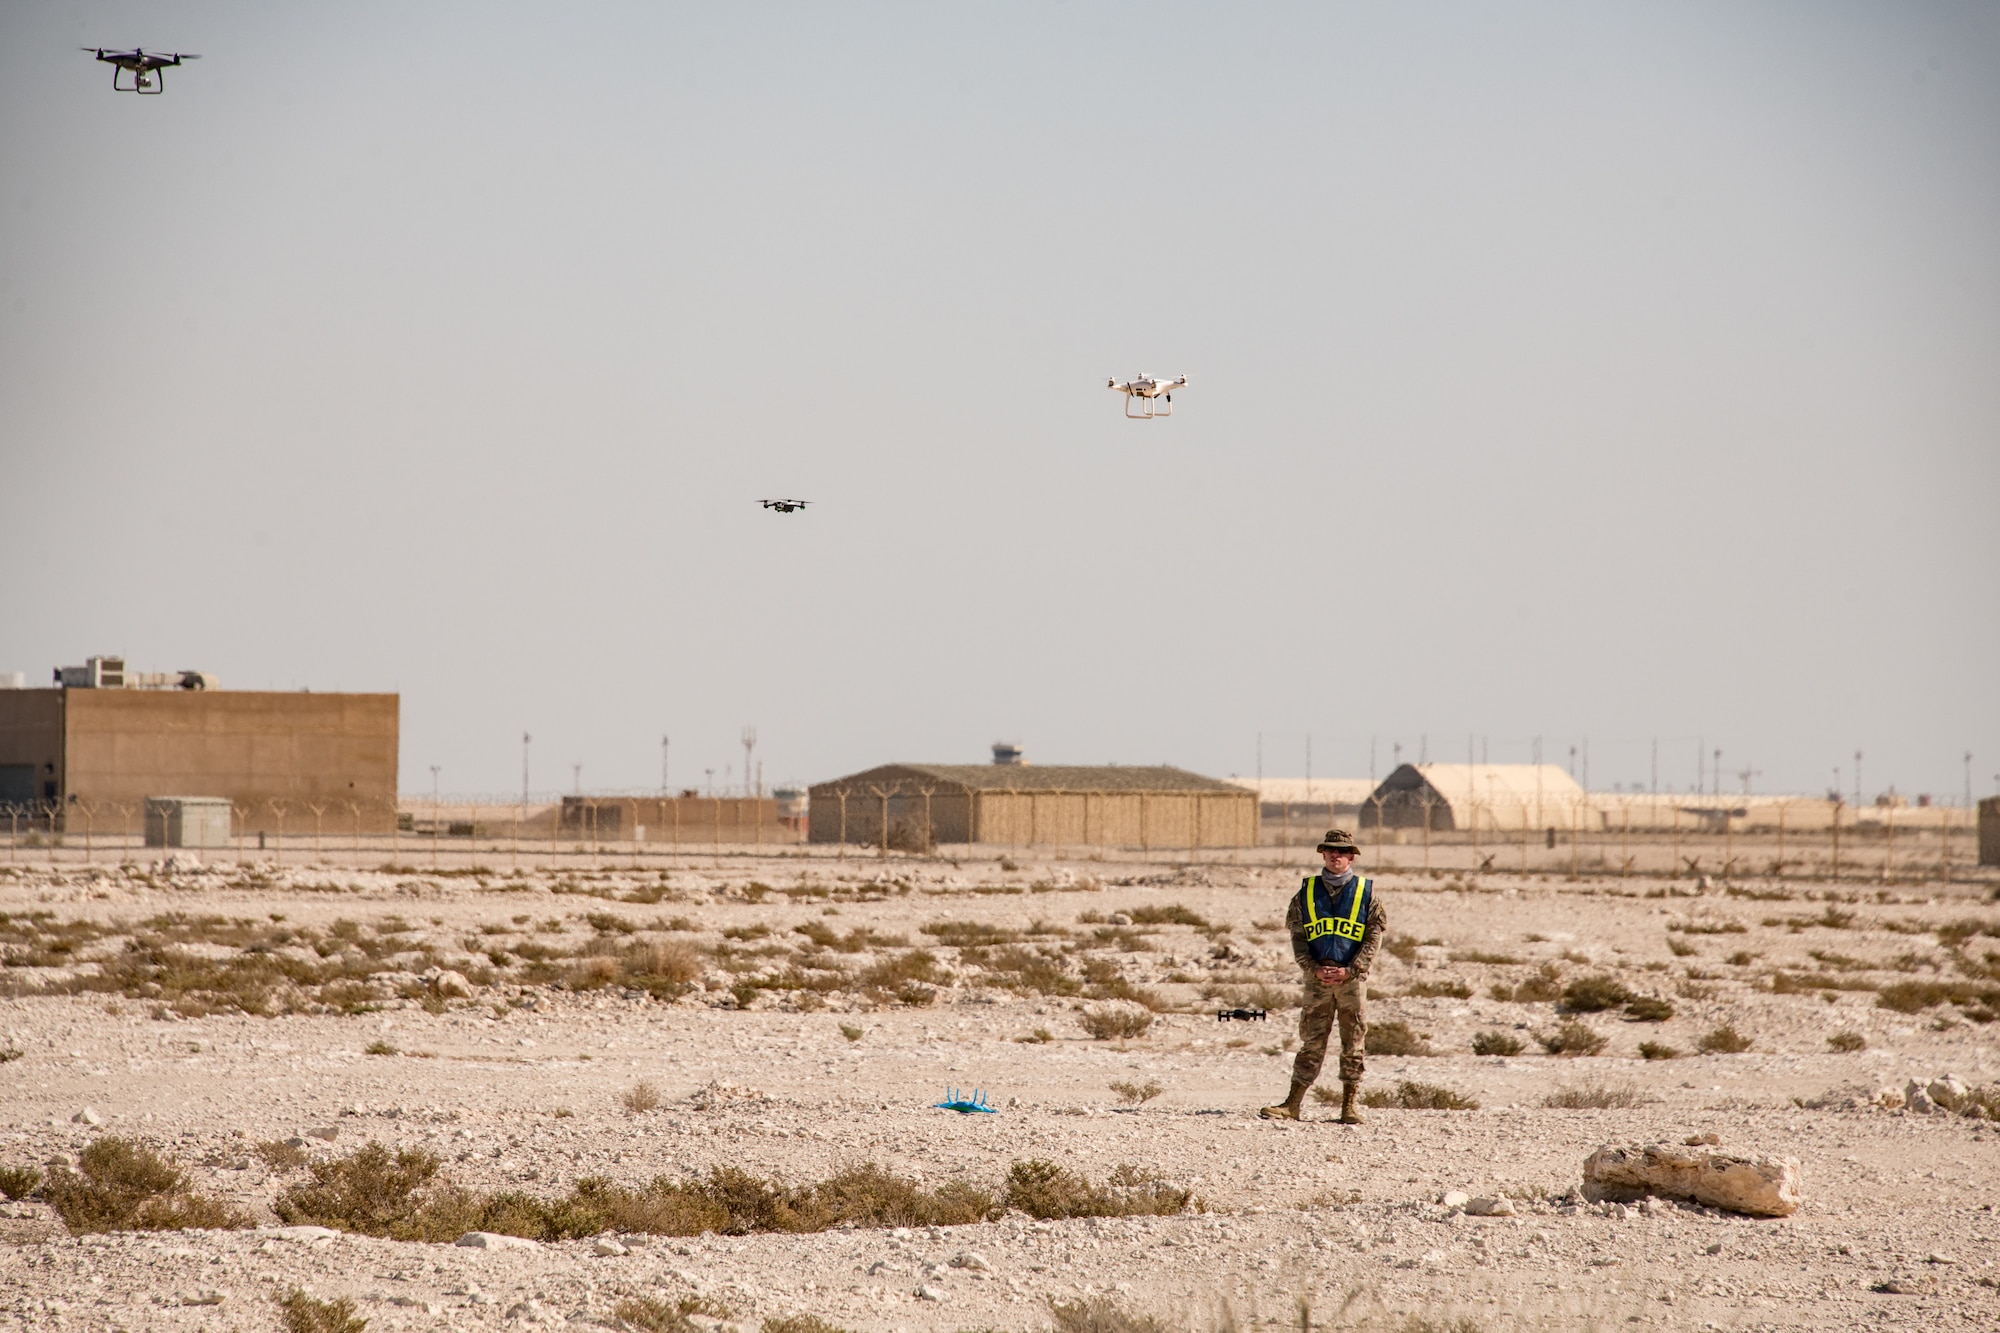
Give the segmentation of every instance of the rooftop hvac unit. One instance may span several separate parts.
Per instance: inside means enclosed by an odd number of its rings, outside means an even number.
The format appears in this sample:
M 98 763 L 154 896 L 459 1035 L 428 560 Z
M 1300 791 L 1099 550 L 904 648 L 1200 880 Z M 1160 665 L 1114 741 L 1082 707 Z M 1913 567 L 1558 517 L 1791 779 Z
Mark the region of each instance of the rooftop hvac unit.
M 997 742 L 992 745 L 993 764 L 1000 766 L 1019 766 L 1025 763 L 1023 747 L 1017 743 Z

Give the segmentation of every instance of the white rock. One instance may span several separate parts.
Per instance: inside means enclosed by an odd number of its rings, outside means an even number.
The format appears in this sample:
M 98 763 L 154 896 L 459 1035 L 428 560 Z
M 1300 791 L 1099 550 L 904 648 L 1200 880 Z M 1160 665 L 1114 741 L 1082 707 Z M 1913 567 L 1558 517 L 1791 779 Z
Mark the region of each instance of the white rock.
M 461 1247 L 489 1249 L 539 1249 L 539 1242 L 524 1238 L 483 1231 L 473 1231 L 462 1236 L 454 1243 Z
M 1583 1163 L 1583 1194 L 1589 1201 L 1631 1202 L 1648 1195 L 1687 1199 L 1729 1211 L 1758 1216 L 1790 1216 L 1801 1203 L 1801 1169 L 1797 1159 L 1767 1155 L 1750 1156 L 1685 1145 L 1654 1144 L 1624 1148 L 1602 1146 Z
M 305 1131 L 307 1137 L 331 1142 L 337 1139 L 339 1131 L 337 1126 L 323 1126 L 309 1129 Z
M 937 1302 L 941 1302 L 946 1299 L 946 1294 L 941 1288 L 931 1285 L 924 1285 L 917 1288 L 915 1294 L 918 1299 Z
M 991 1264 L 984 1255 L 973 1251 L 966 1251 L 954 1256 L 950 1261 L 951 1266 L 979 1272 L 991 1271 Z
M 1462 1191 L 1448 1191 L 1441 1196 L 1439 1204 L 1448 1209 L 1465 1209 L 1471 1201 L 1470 1195 Z
M 1954 1105 L 1967 1094 L 1967 1086 L 1955 1077 L 1948 1075 L 1930 1081 L 1925 1090 L 1932 1100 L 1941 1105 L 1949 1107 Z
M 92 1107 L 86 1106 L 72 1117 L 72 1123 L 84 1124 L 93 1127 L 101 1127 L 105 1122 L 103 1116 Z
M 1480 1197 L 1470 1199 L 1465 1208 L 1466 1213 L 1471 1216 L 1513 1217 L 1517 1215 L 1517 1211 L 1512 1201 L 1504 1197 Z
M 441 997 L 470 998 L 474 992 L 471 982 L 462 974 L 454 970 L 442 969 L 428 979 L 435 993 Z
M 1929 1113 L 1937 1109 L 1936 1104 L 1931 1097 L 1926 1086 L 1912 1079 L 1906 1086 L 1904 1092 L 1904 1102 L 1906 1109 L 1916 1113 Z
M 1872 1103 L 1887 1110 L 1899 1110 L 1905 1106 L 1905 1097 L 1903 1092 L 1893 1087 L 1886 1086 L 1876 1090 L 1871 1097 Z
M 598 1237 L 594 1243 L 593 1252 L 596 1256 L 607 1257 L 623 1256 L 629 1253 L 628 1248 L 617 1240 L 610 1237 Z
M 338 1230 L 322 1226 L 308 1225 L 295 1225 L 260 1229 L 259 1234 L 282 1240 L 305 1242 L 336 1238 L 342 1234 Z

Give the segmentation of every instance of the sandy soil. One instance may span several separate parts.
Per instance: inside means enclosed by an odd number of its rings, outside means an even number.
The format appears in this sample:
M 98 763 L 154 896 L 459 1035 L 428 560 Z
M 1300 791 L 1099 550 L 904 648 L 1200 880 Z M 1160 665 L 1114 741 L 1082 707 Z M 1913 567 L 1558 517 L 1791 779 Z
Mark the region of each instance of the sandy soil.
M 1414 1078 L 1477 1098 L 1476 1112 L 1372 1110 L 1365 1125 L 1260 1123 L 1254 1109 L 1284 1092 L 1295 1009 L 1258 1024 L 1219 1024 L 1201 986 L 1293 985 L 1281 917 L 1292 874 L 1237 867 L 818 859 L 796 854 L 671 871 L 461 876 L 304 868 L 0 868 L 0 911 L 116 926 L 175 911 L 327 929 L 399 918 L 414 957 L 381 990 L 409 989 L 424 962 L 487 977 L 469 944 L 583 946 L 615 915 L 641 940 L 675 916 L 673 938 L 712 949 L 729 929 L 794 949 L 800 924 L 869 929 L 931 948 L 947 978 L 928 1005 L 876 1002 L 861 990 L 731 992 L 746 975 L 718 964 L 683 998 L 522 984 L 505 970 L 447 1006 L 391 997 L 364 1012 L 183 1016 L 139 997 L 48 993 L 124 944 L 115 932 L 46 967 L 9 952 L 0 1033 L 0 1165 L 46 1164 L 107 1133 L 147 1140 L 189 1166 L 200 1188 L 248 1208 L 265 1229 L 71 1237 L 41 1201 L 0 1204 L 0 1317 L 34 1329 L 263 1329 L 280 1327 L 272 1295 L 295 1286 L 357 1300 L 373 1331 L 605 1323 L 624 1296 L 705 1294 L 733 1310 L 732 1327 L 807 1312 L 849 1329 L 1046 1329 L 1050 1301 L 1097 1295 L 1206 1330 L 1224 1317 L 1296 1327 L 1302 1293 L 1324 1319 L 1356 1288 L 1385 1316 L 1469 1317 L 1474 1327 L 1989 1328 L 2000 1326 L 2000 1124 L 1870 1106 L 1871 1090 L 1950 1073 L 1971 1086 L 2000 1081 L 1995 1031 L 1948 1002 L 1910 1014 L 1878 1007 L 1876 989 L 1771 991 L 1773 969 L 1870 985 L 1955 975 L 1955 963 L 2000 947 L 1993 933 L 1940 942 L 1935 927 L 1968 919 L 2000 932 L 1988 885 L 1741 885 L 1702 894 L 1665 880 L 1383 877 L 1395 936 L 1431 944 L 1378 966 L 1372 1020 L 1405 1019 L 1440 1055 L 1370 1058 L 1371 1089 Z M 589 1240 L 489 1250 L 278 1230 L 269 1203 L 294 1177 L 267 1170 L 252 1145 L 317 1130 L 309 1150 L 338 1156 L 370 1140 L 434 1149 L 462 1184 L 557 1193 L 588 1174 L 636 1182 L 729 1164 L 797 1181 L 873 1161 L 934 1185 L 958 1176 L 997 1188 L 1015 1159 L 1045 1157 L 1099 1177 L 1129 1161 L 1195 1190 L 1207 1211 L 1167 1218 L 1038 1222 L 1022 1214 L 958 1228 L 655 1239 L 607 1257 Z M 1598 1145 L 1680 1140 L 1707 1130 L 1731 1148 L 1798 1158 L 1807 1202 L 1793 1218 L 1757 1221 L 1679 1205 L 1618 1211 L 1576 1202 L 1582 1160 Z M 1010 990 L 920 929 L 946 919 L 1020 928 L 1039 918 L 1173 1007 L 1134 1041 L 1091 1041 L 1077 1022 L 1076 999 Z M 1474 1057 L 1473 1033 L 1497 1029 L 1531 1041 L 1558 1023 L 1554 1005 L 1488 998 L 1554 959 L 1569 977 L 1606 973 L 1677 1006 L 1664 1024 L 1585 1017 L 1610 1043 L 1597 1057 Z M 1724 1022 L 1754 1039 L 1749 1053 L 1643 1061 L 1642 1039 L 1688 1050 Z M 1634 1088 L 1644 1099 L 1630 1110 L 1546 1110 L 1550 1092 L 1594 1085 Z M 1171 924 L 1118 934 L 1117 914 L 1178 903 L 1228 932 Z M 1517 1196 L 1518 1216 L 1475 1219 L 1438 1202 L 1449 1191 Z M 982 1089 L 1000 1112 L 965 1116 L 933 1108 L 949 1087 Z M 642 1078 L 665 1094 L 660 1108 L 633 1114 L 620 1097 Z M 1165 1090 L 1134 1110 L 1109 1087 L 1155 1081 Z M 1862 1033 L 1866 1049 L 1835 1054 L 1825 1038 L 1837 1029 Z M 1403 994 L 1457 979 L 1471 996 Z

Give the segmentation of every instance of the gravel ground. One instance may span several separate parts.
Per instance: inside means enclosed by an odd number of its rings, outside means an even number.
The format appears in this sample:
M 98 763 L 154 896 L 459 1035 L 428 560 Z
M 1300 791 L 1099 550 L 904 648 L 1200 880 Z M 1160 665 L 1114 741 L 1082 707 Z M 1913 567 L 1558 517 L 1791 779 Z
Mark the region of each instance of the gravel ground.
M 1218 1023 L 1201 988 L 1293 983 L 1281 918 L 1290 874 L 1225 866 L 815 860 L 793 856 L 672 871 L 475 876 L 289 867 L 0 867 L 0 912 L 110 930 L 62 958 L 7 953 L 0 1039 L 0 1165 L 47 1164 L 109 1133 L 149 1142 L 259 1221 L 256 1229 L 72 1236 L 37 1198 L 0 1205 L 0 1318 L 31 1329 L 264 1329 L 281 1327 L 273 1295 L 295 1288 L 355 1300 L 373 1330 L 608 1324 L 621 1298 L 702 1295 L 731 1310 L 728 1327 L 807 1312 L 852 1329 L 1046 1329 L 1051 1301 L 1097 1295 L 1204 1330 L 1232 1316 L 1296 1328 L 1301 1295 L 1327 1320 L 1350 1292 L 1382 1317 L 1470 1318 L 1473 1327 L 1992 1328 L 2000 1324 L 2000 1124 L 1875 1107 L 1873 1090 L 1948 1074 L 1976 1087 L 2000 1080 L 1993 1028 L 1948 1002 L 1907 1014 L 1877 1006 L 1879 985 L 1951 977 L 2000 937 L 1937 935 L 1940 924 L 2000 925 L 1983 885 L 1740 885 L 1737 895 L 1656 880 L 1384 877 L 1382 890 L 1406 958 L 1383 953 L 1370 1020 L 1406 1020 L 1440 1055 L 1370 1058 L 1370 1089 L 1418 1079 L 1476 1098 L 1476 1112 L 1372 1110 L 1365 1125 L 1260 1123 L 1254 1109 L 1284 1092 L 1294 1010 L 1260 1023 Z M 817 1234 L 633 1238 L 620 1255 L 588 1239 L 485 1250 L 283 1228 L 270 1203 L 296 1176 L 269 1170 L 254 1145 L 296 1136 L 319 1158 L 373 1142 L 434 1150 L 460 1184 L 557 1194 L 588 1175 L 636 1183 L 728 1165 L 799 1182 L 872 1161 L 933 1186 L 963 1178 L 998 1190 L 1013 1160 L 1044 1157 L 1099 1178 L 1129 1162 L 1195 1191 L 1206 1210 L 1173 1217 L 1036 1221 L 1018 1212 L 978 1226 Z M 56 992 L 126 946 L 120 926 L 176 911 L 337 933 L 403 926 L 373 1003 L 263 1017 L 112 994 Z M 1575 1199 L 1582 1161 L 1598 1145 L 1675 1141 L 1709 1131 L 1728 1149 L 1793 1156 L 1802 1164 L 1806 1205 L 1788 1220 L 1749 1220 L 1676 1204 L 1608 1210 Z M 1078 1024 L 1077 999 L 1013 990 L 920 928 L 946 920 L 1020 930 L 1039 918 L 1169 1009 L 1139 1039 L 1093 1042 Z M 686 995 L 667 1001 L 615 983 L 586 991 L 530 982 L 468 948 L 484 929 L 497 950 L 669 937 L 709 951 L 738 936 Z M 865 989 L 732 989 L 780 966 L 811 921 L 929 946 L 942 977 L 929 1004 L 885 1002 Z M 1471 1055 L 1473 1033 L 1498 1030 L 1525 1042 L 1560 1022 L 1553 1005 L 1490 999 L 1552 960 L 1570 977 L 1604 974 L 1676 1006 L 1661 1024 L 1587 1015 L 1609 1044 L 1591 1058 Z M 1642 1039 L 1690 1050 L 1724 1022 L 1752 1038 L 1748 1053 L 1639 1060 Z M 1545 1110 L 1553 1090 L 1630 1087 L 1638 1104 L 1622 1110 Z M 1514 1197 L 1516 1217 L 1471 1217 L 1439 1203 L 1446 1191 Z M 1178 904 L 1211 924 L 1124 927 L 1120 914 Z M 997 1115 L 933 1110 L 948 1088 L 983 1089 Z M 468 996 L 429 999 L 425 974 L 440 966 L 476 979 Z M 1773 970 L 1842 980 L 1856 989 L 1771 990 Z M 658 1109 L 628 1112 L 621 1098 L 641 1079 L 658 1087 Z M 1109 1085 L 1151 1081 L 1164 1090 L 1134 1109 Z M 900 951 L 886 946 L 838 959 L 852 970 Z M 1831 1052 L 1835 1030 L 1861 1033 L 1864 1050 Z M 226 959 L 234 946 L 197 942 L 191 952 Z

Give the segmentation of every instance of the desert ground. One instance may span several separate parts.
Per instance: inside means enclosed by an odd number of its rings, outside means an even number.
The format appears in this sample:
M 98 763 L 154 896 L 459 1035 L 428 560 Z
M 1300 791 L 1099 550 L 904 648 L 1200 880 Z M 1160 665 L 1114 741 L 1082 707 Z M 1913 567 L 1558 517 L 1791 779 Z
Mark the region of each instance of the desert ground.
M 2000 911 L 1993 877 L 1854 883 L 1384 870 L 1391 938 L 1370 981 L 1374 1053 L 1366 1088 L 1395 1100 L 1405 1083 L 1445 1090 L 1477 1109 L 1374 1108 L 1353 1128 L 1312 1100 L 1304 1124 L 1260 1122 L 1255 1109 L 1284 1093 L 1296 1030 L 1296 975 L 1280 919 L 1309 850 L 1254 865 L 1038 859 L 1032 853 L 883 857 L 798 848 L 643 866 L 583 861 L 573 868 L 276 865 L 127 850 L 121 862 L 0 864 L 0 1184 L 0 1318 L 34 1330 L 255 1330 L 368 1326 L 370 1330 L 576 1327 L 907 1330 L 1325 1327 L 1336 1329 L 2000 1327 L 2000 1124 L 1979 1109 L 1999 1110 Z M 835 1219 L 825 1230 L 550 1229 L 475 1246 L 320 1188 L 371 1144 L 435 1155 L 426 1183 L 475 1209 L 505 1192 L 553 1201 L 595 1178 L 635 1191 L 698 1186 L 726 1168 L 800 1191 L 871 1163 L 924 1198 L 969 1200 L 981 1220 L 901 1226 Z M 1791 1217 L 1754 1219 L 1668 1198 L 1624 1207 L 1581 1198 L 1581 1164 L 1600 1145 L 1679 1144 L 1706 1133 L 1724 1150 L 1796 1159 L 1804 1203 Z M 157 1192 L 188 1207 L 90 1223 L 85 1205 L 108 1144 L 150 1149 L 184 1173 Z M 1037 1216 L 1016 1163 L 1051 1163 L 1080 1216 Z M 1914 1110 L 1878 1093 L 1945 1079 L 1953 1109 Z M 937 1109 L 954 1088 L 993 1113 Z M 1268 1009 L 1266 1021 L 1218 1021 L 1238 1005 Z M 1456 1195 L 1506 1202 L 1476 1217 Z

